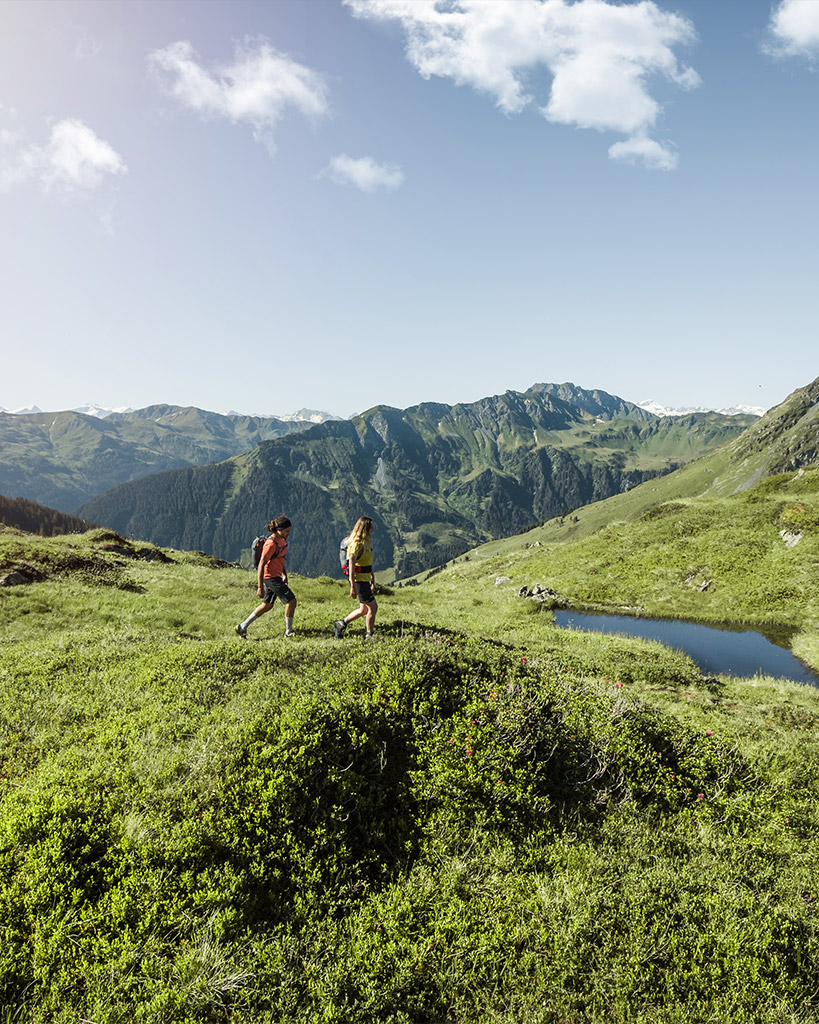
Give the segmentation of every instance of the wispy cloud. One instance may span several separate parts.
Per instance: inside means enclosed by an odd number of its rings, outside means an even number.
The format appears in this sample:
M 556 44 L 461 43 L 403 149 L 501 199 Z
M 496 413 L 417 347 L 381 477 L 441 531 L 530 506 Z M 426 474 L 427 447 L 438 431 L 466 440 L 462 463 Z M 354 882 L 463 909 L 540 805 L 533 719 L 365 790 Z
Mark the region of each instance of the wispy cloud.
M 328 177 L 339 184 L 352 185 L 367 193 L 381 189 L 390 191 L 398 188 L 403 184 L 404 174 L 398 165 L 379 164 L 371 157 L 352 158 L 344 153 L 333 158 L 327 168 L 322 172 L 322 176 Z
M 670 147 L 668 143 L 662 144 L 645 136 L 633 136 L 628 139 L 614 144 L 609 149 L 609 155 L 611 159 L 630 163 L 642 163 L 649 168 L 663 170 L 671 170 L 676 166 L 677 162 L 676 154 Z
M 783 0 L 773 8 L 768 28 L 768 38 L 763 45 L 763 49 L 771 55 L 781 57 L 807 57 L 812 61 L 819 59 L 819 4 L 814 0 Z
M 79 28 L 77 31 L 77 37 L 74 49 L 74 55 L 76 59 L 83 60 L 96 57 L 102 52 L 102 47 L 86 28 Z
M 311 117 L 323 115 L 328 107 L 325 83 L 319 74 L 285 54 L 278 52 L 262 38 L 236 45 L 233 62 L 208 69 L 201 63 L 190 42 L 178 41 L 165 48 L 152 51 L 148 58 L 149 66 L 164 89 L 184 106 L 205 118 L 224 118 L 233 123 L 251 125 L 255 139 L 265 144 L 271 153 L 275 151 L 273 130 L 289 108 Z
M 543 66 L 553 75 L 547 100 L 538 109 L 550 122 L 626 134 L 627 140 L 609 149 L 612 159 L 634 158 L 653 168 L 672 169 L 678 161 L 675 149 L 648 137 L 662 113 L 662 107 L 648 92 L 647 79 L 656 74 L 687 90 L 701 84 L 698 74 L 676 58 L 672 47 L 694 43 L 695 29 L 687 18 L 663 10 L 650 0 L 621 5 L 599 0 L 445 0 L 343 0 L 355 16 L 375 20 L 398 20 L 406 32 L 408 58 L 423 77 L 442 76 L 493 96 L 498 108 L 510 115 L 537 101 L 535 71 Z
M 75 119 L 63 119 L 52 127 L 48 142 L 43 146 L 33 145 L 13 148 L 10 156 L 0 168 L 0 188 L 6 190 L 27 182 L 35 182 L 44 192 L 80 193 L 98 188 L 108 175 L 122 175 L 128 171 L 122 158 L 110 144 L 101 138 L 83 121 Z M 20 142 L 18 137 L 11 142 Z

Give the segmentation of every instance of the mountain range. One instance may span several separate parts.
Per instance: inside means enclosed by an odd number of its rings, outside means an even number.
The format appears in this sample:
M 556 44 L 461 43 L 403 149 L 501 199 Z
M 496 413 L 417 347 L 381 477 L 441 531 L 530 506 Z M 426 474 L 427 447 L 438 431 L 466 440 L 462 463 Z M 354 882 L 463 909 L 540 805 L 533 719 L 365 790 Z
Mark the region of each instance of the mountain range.
M 301 419 L 285 419 L 220 414 L 189 407 L 155 405 L 139 410 L 98 416 L 73 411 L 17 414 L 0 413 L 0 493 L 10 498 L 19 496 L 71 514 L 77 506 L 121 483 L 164 470 L 209 464 L 249 450 L 263 441 L 310 428 L 314 423 Z
M 303 408 L 292 413 L 276 415 L 270 414 L 253 414 L 254 418 L 269 419 L 276 419 L 287 422 L 293 421 L 300 422 L 319 423 L 328 420 L 341 418 L 333 414 L 317 410 Z M 90 404 L 67 410 L 105 419 L 115 413 L 124 414 L 136 412 L 130 407 L 107 408 L 94 404 Z M 6 413 L 12 415 L 38 414 L 45 411 L 36 406 L 26 407 L 27 408 L 9 409 L 0 406 L 0 413 Z M 230 411 L 221 415 L 237 417 L 244 417 L 248 414 Z
M 766 410 L 759 406 L 738 405 L 727 407 L 696 406 L 678 407 L 668 407 L 652 399 L 647 399 L 635 404 L 647 411 L 659 416 L 676 416 L 707 412 L 718 412 L 725 415 L 734 415 L 747 414 L 761 416 Z M 261 418 L 271 418 L 286 421 L 308 421 L 312 423 L 319 423 L 342 417 L 323 411 L 304 408 L 289 414 L 261 414 Z M 105 408 L 94 403 L 74 408 L 70 411 L 106 418 L 114 413 L 130 413 L 136 411 L 130 407 Z M 0 412 L 15 415 L 39 413 L 44 411 L 36 406 L 14 409 L 0 408 Z M 229 416 L 240 416 L 247 415 L 233 409 L 222 414 Z
M 757 406 L 739 405 L 719 408 L 705 407 L 693 407 L 669 408 L 654 400 L 649 399 L 636 403 L 642 408 L 659 416 L 686 416 L 694 413 L 713 412 L 718 412 L 724 415 L 745 415 L 762 416 L 766 411 L 763 407 Z
M 296 525 L 291 550 L 293 569 L 308 575 L 337 573 L 338 540 L 361 513 L 376 520 L 379 567 L 387 578 L 412 575 L 488 539 L 506 536 L 666 473 L 735 437 L 754 421 L 754 416 L 707 413 L 662 418 L 605 391 L 583 389 L 569 384 L 537 384 L 525 392 L 511 392 L 467 404 L 425 403 L 403 410 L 380 405 L 349 420 L 330 421 L 256 443 L 253 449 L 201 467 L 189 466 L 124 482 L 70 510 L 83 518 L 163 546 L 204 550 L 237 561 L 270 517 L 285 511 Z

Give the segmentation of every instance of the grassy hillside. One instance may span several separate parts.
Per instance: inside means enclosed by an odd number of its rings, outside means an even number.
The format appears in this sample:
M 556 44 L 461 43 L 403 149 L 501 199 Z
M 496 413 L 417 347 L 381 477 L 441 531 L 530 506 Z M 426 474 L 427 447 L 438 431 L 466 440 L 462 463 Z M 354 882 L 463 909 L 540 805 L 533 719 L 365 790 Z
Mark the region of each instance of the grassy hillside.
M 753 419 L 704 414 L 682 419 L 658 418 L 617 397 L 566 386 L 536 385 L 525 393 L 509 392 L 466 405 L 423 404 L 403 411 L 379 406 L 349 421 L 323 424 L 303 434 L 270 441 L 222 466 L 164 473 L 119 486 L 82 506 L 80 514 L 124 533 L 169 546 L 202 548 L 235 561 L 246 551 L 250 540 L 273 515 L 285 510 L 304 539 L 302 570 L 312 575 L 334 571 L 339 540 L 362 512 L 373 516 L 379 527 L 383 564 L 393 576 L 406 576 L 440 563 L 488 538 L 506 536 L 564 511 L 636 486 L 739 434 Z
M 242 641 L 231 630 L 256 601 L 251 574 L 200 554 L 158 549 L 104 532 L 40 539 L 0 528 L 0 573 L 27 566 L 36 583 L 3 590 L 0 613 L 0 1019 L 38 1024 L 329 1022 L 333 1024 L 553 1024 L 572 1020 L 586 1024 L 776 1024 L 817 1020 L 819 693 L 775 680 L 703 680 L 689 660 L 651 643 L 555 630 L 543 609 L 494 586 L 495 567 L 484 553 L 418 586 L 381 596 L 378 640 L 333 639 L 328 623 L 351 606 L 340 581 L 294 577 L 298 635 L 285 641 L 279 611 L 264 617 Z M 791 479 L 736 497 L 740 508 L 759 508 L 764 534 L 770 500 L 812 511 L 815 490 Z M 804 628 L 813 613 L 803 598 L 778 595 L 779 607 Z M 685 520 L 681 510 L 635 523 L 641 531 Z M 643 570 L 623 560 L 622 584 L 637 587 Z M 777 561 L 761 559 L 758 570 L 775 590 Z M 795 552 L 816 552 L 806 531 Z M 729 498 L 712 515 L 737 515 Z M 458 587 L 452 573 L 470 570 Z
M 312 424 L 267 418 L 217 414 L 190 407 L 157 405 L 128 413 L 114 414 L 104 419 L 70 411 L 16 415 L 0 413 L 0 493 L 17 496 L 72 514 L 82 502 L 120 483 L 163 470 L 220 461 L 249 450 L 268 439 L 307 429 Z
M 729 621 L 753 625 L 780 624 L 796 630 L 819 632 L 819 469 L 768 477 L 749 489 L 723 498 L 706 496 L 665 501 L 649 509 L 630 522 L 611 520 L 587 534 L 571 538 L 572 525 L 556 521 L 534 531 L 478 548 L 431 577 L 427 587 L 445 601 L 450 593 L 464 592 L 500 575 L 511 578 L 498 589 L 506 596 L 536 582 L 555 590 L 574 607 L 602 607 L 640 614 L 681 617 L 707 622 Z M 586 517 L 601 514 L 599 509 L 578 510 L 576 532 Z

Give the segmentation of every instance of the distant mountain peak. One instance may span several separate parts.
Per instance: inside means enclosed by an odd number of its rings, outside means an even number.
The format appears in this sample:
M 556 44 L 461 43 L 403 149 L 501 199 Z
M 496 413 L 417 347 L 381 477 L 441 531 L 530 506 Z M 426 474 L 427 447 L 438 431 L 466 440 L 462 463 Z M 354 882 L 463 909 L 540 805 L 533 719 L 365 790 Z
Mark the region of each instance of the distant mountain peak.
M 321 423 L 333 420 L 338 420 L 344 418 L 324 411 L 303 408 L 293 413 L 279 416 L 278 418 L 286 422 L 292 421 L 297 422 L 308 421 L 314 423 Z
M 569 405 L 580 409 L 589 414 L 606 418 L 629 417 L 648 420 L 651 414 L 638 405 L 599 389 L 584 389 L 568 381 L 561 384 L 539 383 L 532 386 L 526 394 L 549 395 Z
M 0 413 L 4 413 L 14 415 L 37 414 L 43 411 L 36 406 L 30 406 L 30 407 L 11 409 L 7 409 L 3 407 L 0 407 Z
M 712 406 L 708 407 L 693 407 L 669 408 L 654 400 L 648 399 L 635 404 L 641 408 L 658 416 L 683 416 L 697 413 L 714 412 L 729 416 L 740 415 L 754 415 L 760 417 L 767 411 L 763 408 L 744 405 L 717 408 Z
M 115 413 L 123 414 L 135 411 L 130 407 L 105 408 L 93 403 L 74 408 L 70 411 L 81 413 L 99 418 L 106 418 Z
M 304 408 L 292 413 L 283 415 L 266 414 L 261 418 L 276 419 L 283 422 L 308 422 L 317 424 L 333 420 L 339 420 L 344 418 L 328 412 Z M 94 403 L 90 403 L 79 407 L 74 407 L 69 411 L 104 419 L 114 414 L 127 414 L 139 411 L 132 407 L 128 406 L 109 408 Z M 40 414 L 45 411 L 35 405 L 29 407 L 10 409 L 0 406 L 0 413 L 16 415 Z M 243 416 L 248 414 L 231 410 L 222 414 L 228 416 Z M 164 405 L 154 405 L 146 408 L 167 410 L 172 406 Z
M 263 418 L 271 418 L 276 419 L 282 422 L 308 422 L 316 424 L 332 421 L 340 420 L 344 418 L 328 412 L 304 408 L 289 414 L 279 414 L 269 413 L 263 414 Z M 223 414 L 229 416 L 241 416 L 246 414 L 238 412 L 233 409 Z

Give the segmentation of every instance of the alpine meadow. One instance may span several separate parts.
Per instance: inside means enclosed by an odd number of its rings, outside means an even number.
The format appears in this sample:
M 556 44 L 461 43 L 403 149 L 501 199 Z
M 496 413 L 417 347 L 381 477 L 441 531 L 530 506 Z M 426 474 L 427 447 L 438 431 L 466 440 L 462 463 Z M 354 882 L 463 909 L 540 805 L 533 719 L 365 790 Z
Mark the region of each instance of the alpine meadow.
M 551 604 L 786 629 L 800 658 L 819 669 L 819 379 L 700 458 L 610 497 L 470 550 L 399 586 L 379 586 L 377 638 L 366 644 L 354 624 L 339 642 L 330 624 L 350 607 L 345 580 L 289 574 L 299 600 L 295 637 L 284 639 L 278 610 L 240 640 L 234 625 L 255 600 L 255 574 L 213 554 L 157 546 L 99 526 L 88 529 L 42 510 L 43 536 L 34 532 L 33 505 L 3 504 L 0 532 L 0 752 L 0 985 L 3 1022 L 191 1024 L 493 1022 L 497 1024 L 801 1024 L 818 1019 L 819 694 L 815 688 L 769 677 L 705 676 L 681 653 L 648 641 L 559 629 L 553 623 Z M 520 596 L 536 584 L 553 592 L 553 601 Z
M 0 1024 L 819 1024 L 819 244 L 819 0 L 0 0 L 0 908 Z

